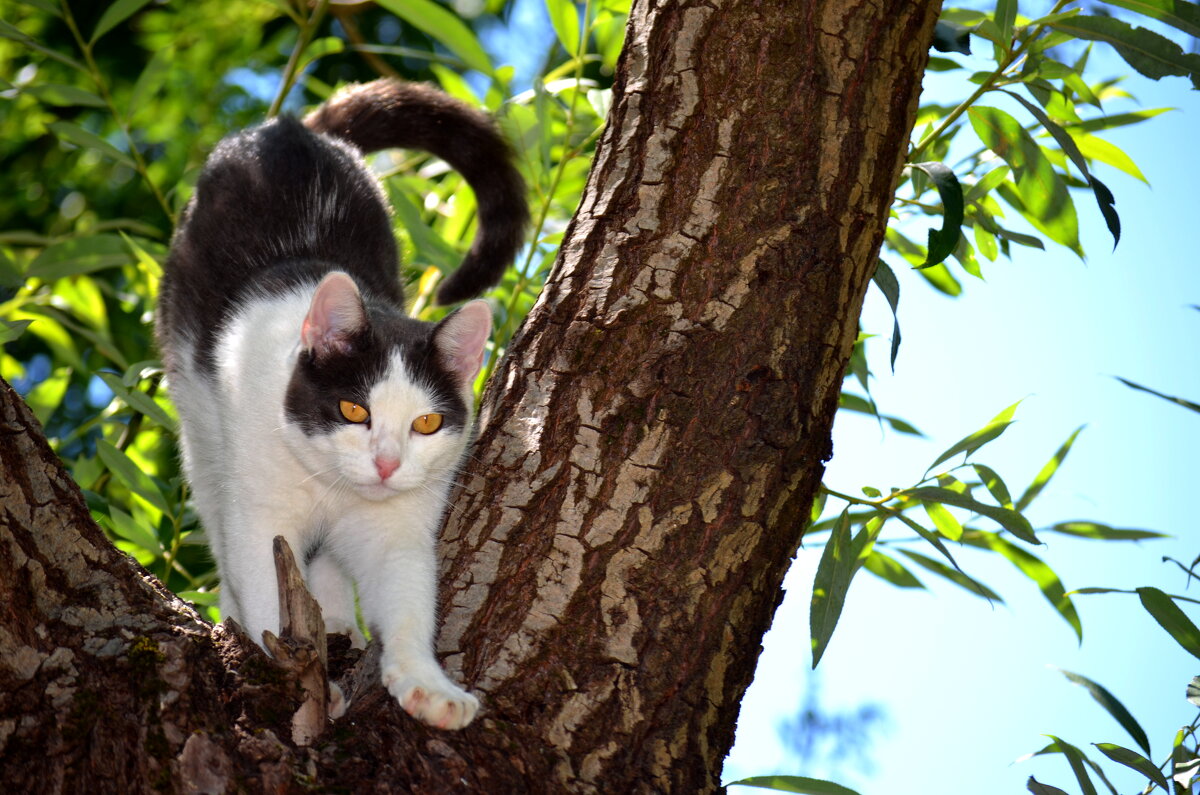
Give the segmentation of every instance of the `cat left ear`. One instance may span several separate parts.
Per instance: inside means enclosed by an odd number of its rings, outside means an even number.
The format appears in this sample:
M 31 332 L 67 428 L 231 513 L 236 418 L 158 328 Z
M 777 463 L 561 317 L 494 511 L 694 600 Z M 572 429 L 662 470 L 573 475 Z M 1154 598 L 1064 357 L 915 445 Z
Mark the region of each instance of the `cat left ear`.
M 301 329 L 302 346 L 313 353 L 319 358 L 332 353 L 346 354 L 351 350 L 351 339 L 366 327 L 366 316 L 359 291 L 354 281 L 345 273 L 336 271 L 327 275 L 317 287 Z
M 488 304 L 480 299 L 466 304 L 440 322 L 434 333 L 434 344 L 442 364 L 455 374 L 461 385 L 468 389 L 482 366 L 485 345 L 492 328 L 492 315 Z

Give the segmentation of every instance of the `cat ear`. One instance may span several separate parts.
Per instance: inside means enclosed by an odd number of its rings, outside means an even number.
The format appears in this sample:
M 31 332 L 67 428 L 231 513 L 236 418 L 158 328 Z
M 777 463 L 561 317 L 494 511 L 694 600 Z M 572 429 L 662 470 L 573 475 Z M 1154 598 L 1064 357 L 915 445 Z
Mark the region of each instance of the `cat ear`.
M 318 358 L 331 353 L 348 353 L 351 349 L 351 339 L 366 327 L 366 316 L 359 291 L 354 281 L 346 273 L 335 271 L 327 275 L 317 287 L 301 329 L 301 341 L 304 348 L 314 353 Z
M 465 389 L 469 387 L 482 366 L 485 345 L 492 328 L 492 315 L 488 304 L 481 300 L 475 300 L 464 305 L 439 323 L 434 333 L 434 344 L 442 364 L 454 374 Z

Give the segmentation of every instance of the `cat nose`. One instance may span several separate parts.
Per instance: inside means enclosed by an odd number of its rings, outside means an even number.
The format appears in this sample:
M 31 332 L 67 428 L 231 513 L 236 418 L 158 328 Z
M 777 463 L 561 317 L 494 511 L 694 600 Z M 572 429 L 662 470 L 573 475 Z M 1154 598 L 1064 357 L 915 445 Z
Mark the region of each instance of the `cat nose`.
M 400 465 L 400 460 L 383 456 L 379 456 L 374 459 L 375 467 L 381 479 L 386 480 Z

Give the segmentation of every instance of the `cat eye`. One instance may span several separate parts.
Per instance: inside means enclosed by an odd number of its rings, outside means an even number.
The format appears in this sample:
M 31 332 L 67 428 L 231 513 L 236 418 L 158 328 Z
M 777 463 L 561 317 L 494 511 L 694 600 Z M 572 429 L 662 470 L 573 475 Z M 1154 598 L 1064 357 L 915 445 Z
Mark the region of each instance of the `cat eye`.
M 412 428 L 416 432 L 427 435 L 432 434 L 439 430 L 442 425 L 443 419 L 443 415 L 435 413 L 431 413 L 420 416 L 413 421 Z
M 341 400 L 339 406 L 342 416 L 348 421 L 354 423 L 365 423 L 369 418 L 369 411 L 364 407 L 351 401 L 345 400 Z

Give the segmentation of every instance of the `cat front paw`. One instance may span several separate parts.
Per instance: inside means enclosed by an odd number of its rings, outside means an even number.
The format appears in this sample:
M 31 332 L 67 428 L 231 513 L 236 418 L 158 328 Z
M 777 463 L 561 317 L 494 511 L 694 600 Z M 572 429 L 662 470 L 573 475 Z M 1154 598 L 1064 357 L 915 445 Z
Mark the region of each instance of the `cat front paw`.
M 383 683 L 405 711 L 413 717 L 435 728 L 451 730 L 461 729 L 471 723 L 480 707 L 478 699 L 452 683 L 438 670 L 435 675 L 422 676 L 402 671 L 398 666 L 391 666 L 383 672 Z

